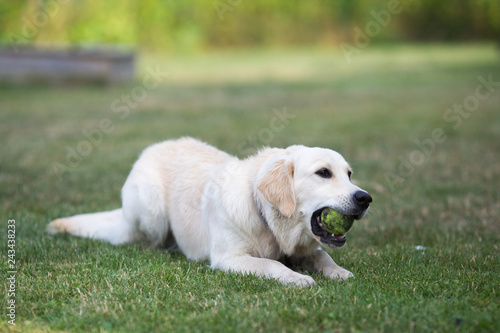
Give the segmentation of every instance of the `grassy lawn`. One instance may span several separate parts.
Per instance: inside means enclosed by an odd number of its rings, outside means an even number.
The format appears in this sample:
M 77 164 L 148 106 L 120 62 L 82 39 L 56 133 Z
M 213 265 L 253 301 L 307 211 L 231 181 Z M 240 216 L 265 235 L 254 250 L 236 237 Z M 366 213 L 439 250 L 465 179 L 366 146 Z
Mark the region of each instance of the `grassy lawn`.
M 0 278 L 7 282 L 7 220 L 15 218 L 17 274 L 15 286 L 16 326 L 9 325 L 7 314 L 9 283 L 4 282 L 0 331 L 25 332 L 65 331 L 168 332 L 174 331 L 369 332 L 491 332 L 500 330 L 500 56 L 495 45 L 408 45 L 378 48 L 370 46 L 357 55 L 349 65 L 338 51 L 307 49 L 217 53 L 197 56 L 140 58 L 138 83 L 117 87 L 20 87 L 0 86 L 0 194 L 2 254 Z M 336 262 L 354 273 L 355 279 L 339 283 L 314 274 L 317 285 L 311 288 L 286 287 L 275 281 L 209 270 L 207 263 L 188 262 L 183 255 L 138 245 L 117 247 L 100 242 L 63 236 L 51 237 L 45 233 L 45 225 L 55 218 L 79 213 L 110 210 L 120 206 L 120 189 L 140 151 L 153 142 L 186 135 L 194 136 L 242 157 L 263 145 L 284 147 L 295 143 L 332 148 L 342 153 L 353 166 L 355 182 L 373 195 L 374 203 L 367 217 L 354 225 L 344 249 L 329 251 Z M 156 72 L 157 87 L 151 72 Z

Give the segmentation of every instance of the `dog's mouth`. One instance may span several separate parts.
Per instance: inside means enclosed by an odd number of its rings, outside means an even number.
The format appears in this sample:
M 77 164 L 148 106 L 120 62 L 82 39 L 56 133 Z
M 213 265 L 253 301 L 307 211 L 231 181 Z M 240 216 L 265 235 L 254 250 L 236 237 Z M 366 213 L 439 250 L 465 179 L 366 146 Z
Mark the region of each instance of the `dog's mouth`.
M 311 229 L 313 233 L 317 238 L 319 242 L 326 246 L 333 248 L 339 248 L 345 245 L 346 241 L 346 237 L 345 234 L 341 234 L 335 235 L 328 232 L 323 226 L 321 220 L 321 214 L 323 210 L 329 207 L 324 207 L 312 213 L 311 222 Z M 359 215 L 353 215 L 352 217 L 356 220 L 360 219 L 362 217 Z

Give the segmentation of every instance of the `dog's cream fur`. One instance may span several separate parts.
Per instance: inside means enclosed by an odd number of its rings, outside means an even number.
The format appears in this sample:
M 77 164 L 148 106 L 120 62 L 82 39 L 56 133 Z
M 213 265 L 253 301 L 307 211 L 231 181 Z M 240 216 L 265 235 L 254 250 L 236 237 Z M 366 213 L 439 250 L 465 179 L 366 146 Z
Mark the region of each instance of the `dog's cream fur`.
M 359 208 L 353 203 L 352 194 L 361 189 L 351 183 L 348 174 L 350 167 L 341 155 L 328 149 L 293 146 L 286 149 L 267 148 L 244 160 L 240 160 L 202 142 L 189 138 L 184 138 L 155 144 L 146 149 L 134 165 L 122 189 L 123 208 L 107 212 L 80 215 L 55 220 L 47 227 L 50 233 L 65 232 L 79 236 L 103 240 L 116 244 L 145 241 L 158 246 L 176 246 L 191 260 L 209 260 L 212 268 L 238 272 L 251 273 L 301 286 L 315 284 L 310 276 L 298 273 L 285 266 L 298 266 L 303 269 L 321 273 L 332 279 L 346 279 L 353 275 L 336 264 L 319 246 L 324 240 L 312 232 L 311 221 L 314 212 L 325 207 L 331 207 L 344 213 L 363 217 L 368 207 Z M 320 177 L 316 172 L 326 167 L 332 174 L 331 178 Z M 331 247 L 339 247 L 343 245 L 325 244 Z

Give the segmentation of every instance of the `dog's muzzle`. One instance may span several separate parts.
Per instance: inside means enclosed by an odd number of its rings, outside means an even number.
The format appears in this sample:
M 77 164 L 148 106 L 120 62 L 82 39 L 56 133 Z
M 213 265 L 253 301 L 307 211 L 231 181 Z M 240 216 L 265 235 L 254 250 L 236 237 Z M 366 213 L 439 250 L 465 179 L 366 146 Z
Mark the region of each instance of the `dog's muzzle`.
M 335 248 L 339 248 L 345 245 L 346 241 L 346 235 L 334 235 L 325 230 L 322 225 L 320 217 L 322 211 L 326 208 L 331 208 L 335 210 L 339 210 L 334 207 L 324 207 L 312 213 L 310 224 L 311 222 L 311 229 L 313 233 L 318 239 L 320 243 L 328 247 Z M 346 212 L 340 211 L 343 214 L 352 216 L 356 220 L 361 219 L 367 211 L 373 198 L 365 191 L 357 191 L 352 196 L 352 201 L 354 205 L 355 209 Z

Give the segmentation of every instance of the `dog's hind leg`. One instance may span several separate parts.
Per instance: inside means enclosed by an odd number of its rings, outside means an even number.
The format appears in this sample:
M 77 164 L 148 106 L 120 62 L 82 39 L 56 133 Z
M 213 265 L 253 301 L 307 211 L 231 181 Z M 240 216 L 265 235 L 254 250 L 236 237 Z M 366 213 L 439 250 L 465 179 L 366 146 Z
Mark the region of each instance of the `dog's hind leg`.
M 154 247 L 163 245 L 166 240 L 169 233 L 169 223 L 163 190 L 159 182 L 154 182 L 146 178 L 132 177 L 133 171 L 122 188 L 122 201 L 124 218 L 133 230 L 133 236 L 145 241 L 150 245 Z

